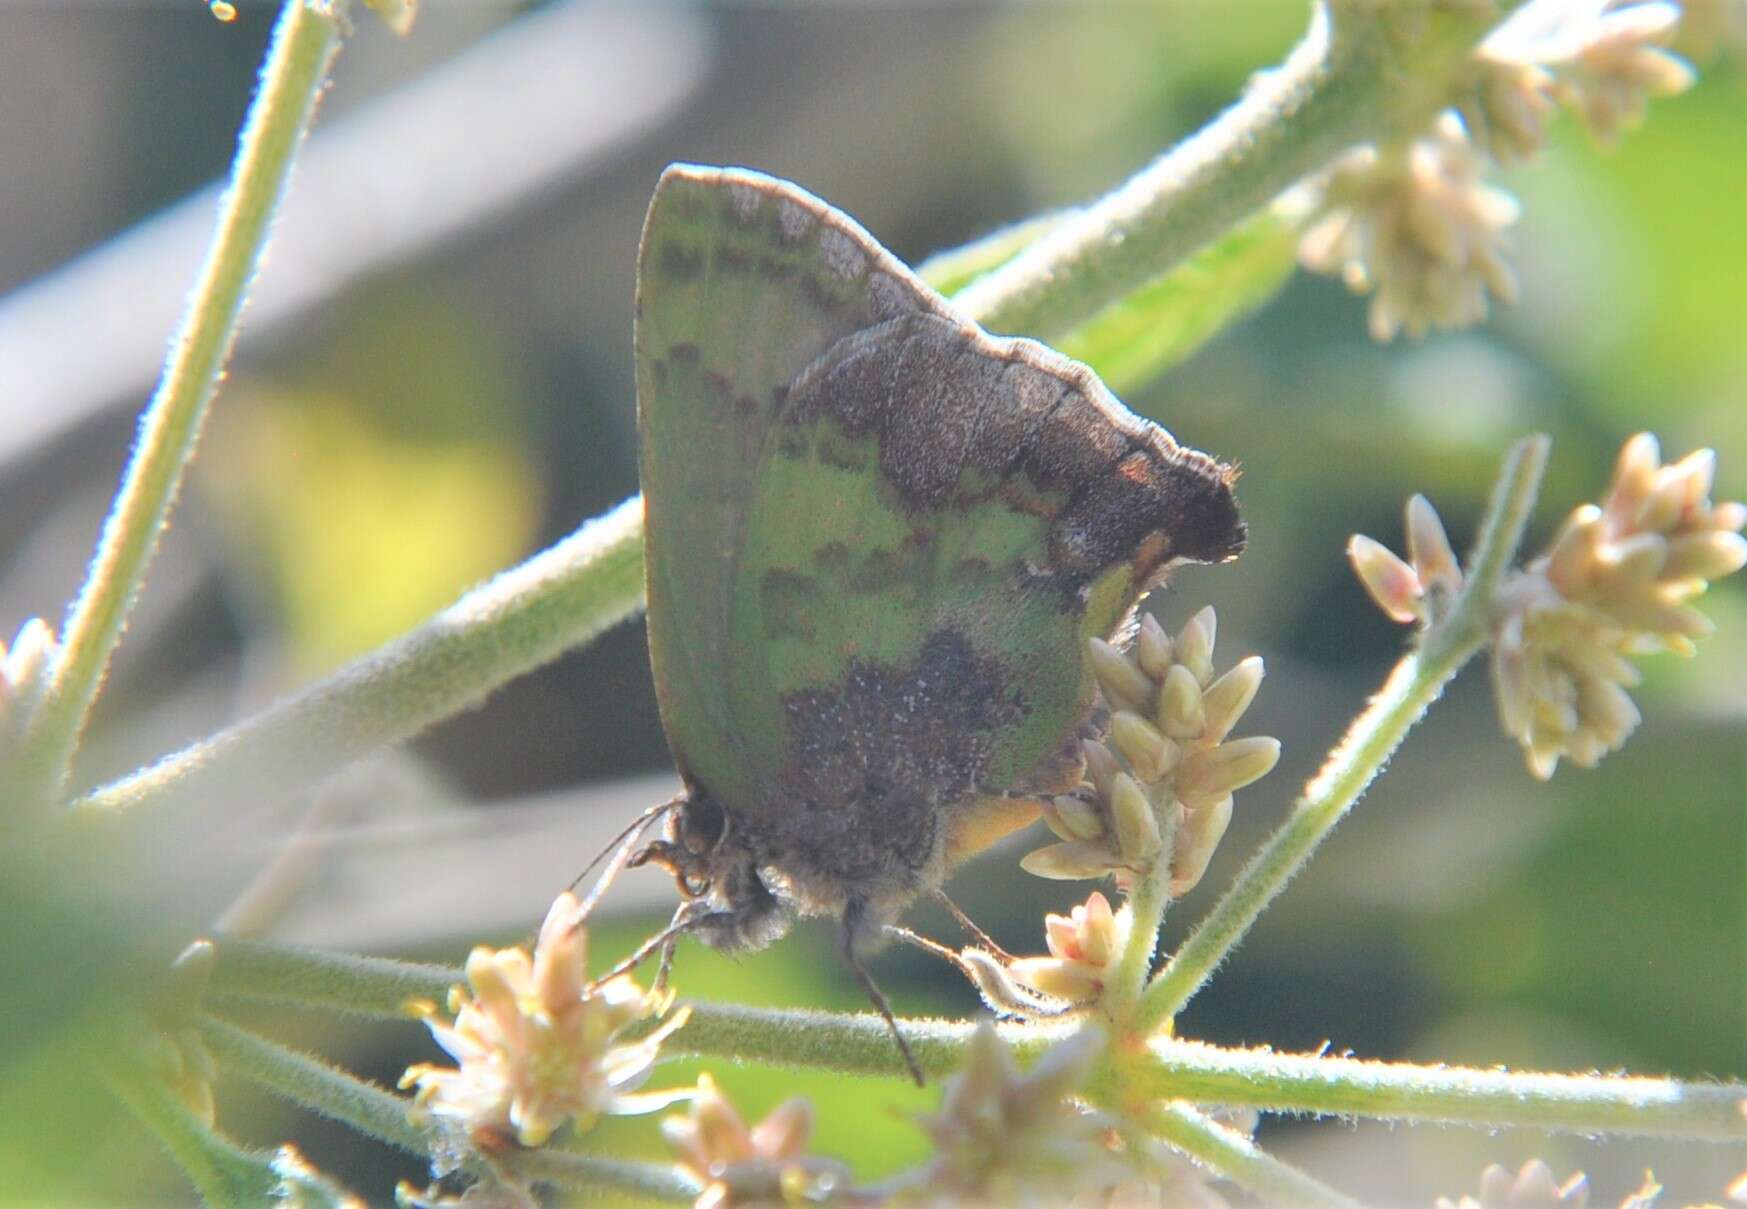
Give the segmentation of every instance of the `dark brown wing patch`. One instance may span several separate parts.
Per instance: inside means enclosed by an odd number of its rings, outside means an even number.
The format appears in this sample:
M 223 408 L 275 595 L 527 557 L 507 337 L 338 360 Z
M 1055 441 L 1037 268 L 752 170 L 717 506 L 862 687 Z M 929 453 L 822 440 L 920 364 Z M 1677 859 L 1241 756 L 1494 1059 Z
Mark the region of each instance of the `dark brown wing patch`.
M 876 435 L 881 471 L 905 508 L 930 511 L 1023 475 L 1031 490 L 1017 494 L 1015 505 L 1051 519 L 1049 564 L 1037 572 L 1074 592 L 1109 566 L 1134 559 L 1143 578 L 1172 560 L 1223 561 L 1241 550 L 1245 534 L 1231 492 L 1232 471 L 1208 456 L 1179 446 L 1164 430 L 1122 408 L 1087 369 L 1029 341 L 995 339 L 968 325 L 932 314 L 908 314 L 843 338 L 795 379 L 779 424 L 798 427 L 830 414 L 850 436 Z

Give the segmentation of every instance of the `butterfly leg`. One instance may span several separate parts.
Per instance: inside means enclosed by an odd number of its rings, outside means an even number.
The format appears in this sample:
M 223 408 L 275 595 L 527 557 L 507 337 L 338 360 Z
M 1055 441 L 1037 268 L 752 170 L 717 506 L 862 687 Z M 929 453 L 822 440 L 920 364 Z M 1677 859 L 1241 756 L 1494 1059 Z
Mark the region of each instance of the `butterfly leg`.
M 997 970 L 991 982 L 990 971 L 979 969 L 961 953 L 899 925 L 886 925 L 884 934 L 938 958 L 954 966 L 977 990 L 988 1007 L 1003 1016 L 1040 1019 L 1064 1015 L 1075 1009 L 1073 1004 L 1045 996 L 1008 978 L 1003 971 Z M 1010 955 L 1001 954 L 1000 966 L 1014 960 Z
M 845 960 L 856 977 L 863 991 L 887 1025 L 917 1087 L 925 1086 L 925 1077 L 913 1052 L 899 1027 L 888 1000 L 860 959 L 855 942 L 863 924 L 864 908 L 858 900 L 851 899 L 844 912 L 841 936 L 841 950 Z
M 628 973 L 658 949 L 662 950 L 662 959 L 656 976 L 658 985 L 664 985 L 670 967 L 673 950 L 679 936 L 699 926 L 713 915 L 700 901 L 693 899 L 682 903 L 667 926 L 644 942 L 628 956 L 591 982 L 585 990 L 585 996 L 616 977 Z
M 938 888 L 932 893 L 936 900 L 949 912 L 964 931 L 981 947 L 987 950 L 1003 964 L 1009 964 L 1015 959 L 965 913 L 943 890 Z

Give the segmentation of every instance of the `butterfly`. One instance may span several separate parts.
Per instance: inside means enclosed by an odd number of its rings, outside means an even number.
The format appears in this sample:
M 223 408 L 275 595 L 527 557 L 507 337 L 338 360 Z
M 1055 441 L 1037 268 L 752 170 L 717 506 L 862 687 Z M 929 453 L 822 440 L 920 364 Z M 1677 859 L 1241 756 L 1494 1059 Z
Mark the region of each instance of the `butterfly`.
M 1080 744 L 1097 702 L 1085 645 L 1118 632 L 1172 564 L 1232 559 L 1245 542 L 1232 491 L 1235 471 L 1128 411 L 1087 368 L 1032 340 L 994 337 L 957 311 L 848 216 L 793 184 L 745 169 L 673 165 L 662 174 L 647 214 L 638 260 L 635 347 L 650 653 L 661 716 L 684 785 L 660 839 L 638 857 L 669 868 L 692 909 L 685 928 L 721 950 L 759 949 L 782 935 L 797 915 L 840 917 L 845 953 L 883 1009 L 857 958 L 910 903 L 937 889 L 953 865 L 1036 816 L 1038 797 L 1071 790 L 1081 777 Z

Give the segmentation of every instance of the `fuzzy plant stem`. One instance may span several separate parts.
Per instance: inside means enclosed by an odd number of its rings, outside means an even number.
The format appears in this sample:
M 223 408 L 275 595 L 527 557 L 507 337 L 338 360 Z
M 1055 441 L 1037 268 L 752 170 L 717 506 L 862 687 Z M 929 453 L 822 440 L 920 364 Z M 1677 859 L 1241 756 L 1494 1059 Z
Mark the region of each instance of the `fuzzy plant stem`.
M 301 142 L 311 122 L 345 18 L 330 5 L 286 0 L 260 75 L 258 90 L 245 122 L 211 246 L 189 298 L 185 319 L 172 339 L 162 378 L 140 421 L 138 439 L 82 589 L 65 622 L 61 645 L 43 701 L 32 716 L 20 762 L 22 791 L 30 799 L 51 800 L 64 785 L 79 739 L 167 518 L 236 337 L 248 289 L 258 269 Z
M 1133 1035 L 1133 1020 L 1152 967 L 1165 914 L 1170 904 L 1171 854 L 1174 850 L 1176 834 L 1176 806 L 1168 796 L 1163 803 L 1153 802 L 1154 813 L 1159 817 L 1160 851 L 1149 870 L 1137 880 L 1123 904 L 1130 917 L 1127 934 L 1098 1005 L 1117 1040 Z
M 1171 1038 L 1153 1038 L 1144 1049 L 1112 1051 L 1088 1080 L 1087 1093 L 1099 1105 L 1112 1108 L 1176 1099 L 1298 1112 L 1323 1112 L 1394 1119 L 1713 1138 L 1747 1139 L 1747 1121 L 1735 1110 L 1747 1088 L 1648 1078 L 1456 1069 L 1227 1048 Z M 379 1018 L 405 1020 L 407 999 L 438 999 L 464 976 L 459 968 L 402 963 L 264 942 L 218 939 L 207 1002 L 221 1014 L 243 1000 L 332 1009 Z M 907 1067 L 878 1016 L 692 1002 L 689 1022 L 663 1045 L 662 1058 L 711 1057 L 799 1069 L 908 1079 Z M 898 1022 L 925 1071 L 935 1079 L 955 1071 L 976 1028 L 970 1022 L 908 1019 Z M 1001 1034 L 1024 1064 L 1079 1028 L 1071 1021 L 1000 1025 Z M 211 1024 L 230 1031 L 208 1040 L 217 1055 L 229 1039 L 237 1046 L 270 1045 L 219 1019 Z M 347 1096 L 365 1086 L 370 1104 L 405 1103 L 326 1067 Z M 326 1085 L 314 1075 L 276 1077 L 307 1089 Z M 320 1110 L 347 1120 L 345 1107 Z M 275 1062 L 290 1061 L 275 1047 Z
M 1255 1196 L 1261 1204 L 1289 1209 L 1360 1209 L 1359 1203 L 1263 1151 L 1247 1135 L 1223 1125 L 1182 1102 L 1146 1106 L 1136 1114 L 1136 1124 Z
M 972 284 L 956 300 L 990 330 L 1054 339 L 1076 328 L 1111 304 L 1164 273 L 1347 148 L 1423 124 L 1450 103 L 1451 77 L 1498 18 L 1481 5 L 1416 5 L 1413 14 L 1352 2 L 1316 6 L 1310 31 L 1279 68 L 1257 76 L 1245 96 L 1203 129 L 1176 146 L 1105 198 L 1071 215 L 1005 265 Z
M 460 968 L 407 962 L 285 944 L 219 936 L 215 941 L 215 961 L 207 995 L 215 1002 L 250 1001 L 329 1010 L 340 1014 L 389 1019 L 410 1019 L 409 1007 L 420 1002 L 443 1003 L 449 988 L 464 982 L 465 974 Z
M 1174 1038 L 1155 1038 L 1142 1053 L 1115 1057 L 1094 1070 L 1086 1088 L 1090 1101 L 1113 1111 L 1123 1105 L 1180 1099 L 1202 1104 L 1242 1105 L 1266 1111 L 1475 1126 L 1494 1130 L 1524 1128 L 1588 1135 L 1658 1136 L 1739 1144 L 1747 1140 L 1747 1119 L 1740 1110 L 1747 1084 L 1700 1083 L 1657 1077 L 1518 1071 L 1378 1062 L 1322 1054 L 1283 1054 L 1265 1050 L 1232 1050 Z
M 417 1154 L 429 1154 L 438 1140 L 429 1130 L 416 1126 L 408 1116 L 409 1100 L 357 1078 L 317 1058 L 263 1038 L 238 1025 L 209 1016 L 198 1021 L 200 1037 L 223 1070 L 242 1077 L 279 1096 L 389 1144 Z
M 277 798 L 325 777 L 371 751 L 413 737 L 432 724 L 480 702 L 504 683 L 583 643 L 636 611 L 642 596 L 642 504 L 635 497 L 530 560 L 474 590 L 421 627 L 269 709 L 74 803 L 86 815 L 124 810 L 139 804 Z

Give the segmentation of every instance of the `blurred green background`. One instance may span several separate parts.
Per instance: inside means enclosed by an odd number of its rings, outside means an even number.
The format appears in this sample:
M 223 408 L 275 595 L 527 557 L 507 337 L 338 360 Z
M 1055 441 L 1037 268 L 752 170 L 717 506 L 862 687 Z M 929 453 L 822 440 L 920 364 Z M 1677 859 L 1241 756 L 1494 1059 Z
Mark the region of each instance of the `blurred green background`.
M 93 785 L 201 735 L 383 641 L 636 490 L 630 303 L 641 213 L 660 167 L 674 160 L 745 164 L 796 180 L 851 213 L 911 262 L 1017 219 L 1096 196 L 1217 111 L 1299 36 L 1302 3 L 1222 5 L 431 5 L 404 42 L 362 18 L 341 56 L 233 370 L 108 691 L 78 780 Z M 1285 742 L 1281 769 L 1249 792 L 1208 878 L 1171 917 L 1172 939 L 1204 909 L 1385 673 L 1404 638 L 1365 601 L 1340 552 L 1354 530 L 1399 545 L 1401 500 L 1425 491 L 1464 542 L 1505 445 L 1532 429 L 1556 440 L 1535 538 L 1602 487 L 1621 439 L 1649 427 L 1672 458 L 1703 444 L 1719 451 L 1718 499 L 1747 496 L 1747 16 L 1728 1 L 1691 7 L 1683 43 L 1702 80 L 1609 154 L 1561 120 L 1548 155 L 1502 179 L 1526 204 L 1516 237 L 1523 298 L 1479 330 L 1378 347 L 1366 338 L 1362 300 L 1308 275 L 1129 403 L 1192 444 L 1240 462 L 1251 547 L 1235 567 L 1186 571 L 1153 605 L 1171 629 L 1204 602 L 1219 608 L 1219 666 L 1261 652 L 1271 675 L 1244 728 Z M 1471 668 L 1318 860 L 1179 1023 L 1191 1037 L 1389 1058 L 1747 1078 L 1747 595 L 1738 579 L 1704 601 L 1719 630 L 1694 660 L 1648 659 L 1641 731 L 1596 773 L 1564 767 L 1549 787 L 1532 782 L 1493 719 L 1483 674 Z M 0 628 L 60 614 L 80 575 L 211 215 L 211 195 L 180 201 L 224 172 L 274 11 L 252 3 L 222 26 L 197 2 L 27 3 L 0 11 L 0 382 Z M 271 867 L 222 918 L 234 930 L 458 963 L 471 943 L 526 934 L 554 893 L 669 774 L 639 625 L 625 625 L 395 755 L 350 774 L 290 812 L 230 819 L 177 895 L 202 920 Z M 1561 1173 L 1581 1165 L 1610 1204 L 1653 1164 L 1677 1198 L 1715 1198 L 1744 1158 L 1710 1147 L 1266 1121 L 1265 1141 L 1351 1191 L 1392 1203 L 1472 1190 L 1482 1164 L 1544 1154 Z M 42 1132 L 0 1138 L 6 1162 L 61 1200 L 126 1203 L 192 1199 L 146 1137 L 107 1104 L 31 1084 L 28 1046 L 9 1077 L 67 1114 Z M 819 1147 L 876 1176 L 925 1152 L 911 1117 L 935 1092 L 745 1069 L 717 1071 L 752 1112 L 803 1089 L 819 1107 Z M 860 1007 L 827 928 L 804 927 L 777 948 L 735 963 L 688 950 L 677 977 L 682 992 L 766 1004 Z M 294 1140 L 318 1164 L 377 1201 L 417 1164 L 223 1082 L 220 1119 L 246 1141 Z M 1009 948 L 1041 949 L 1041 916 L 1087 891 L 1022 875 L 1008 846 L 960 875 L 954 895 Z M 274 1028 L 383 1082 L 434 1051 L 417 1026 L 356 1029 L 285 1016 Z M 956 977 L 909 951 L 881 956 L 874 971 L 902 1011 L 968 1013 L 976 1006 Z M 596 949 L 610 955 L 646 932 L 672 891 L 635 877 Z M 658 1154 L 653 1121 L 611 1122 L 589 1144 Z M 949 938 L 950 923 L 922 909 L 917 926 Z

